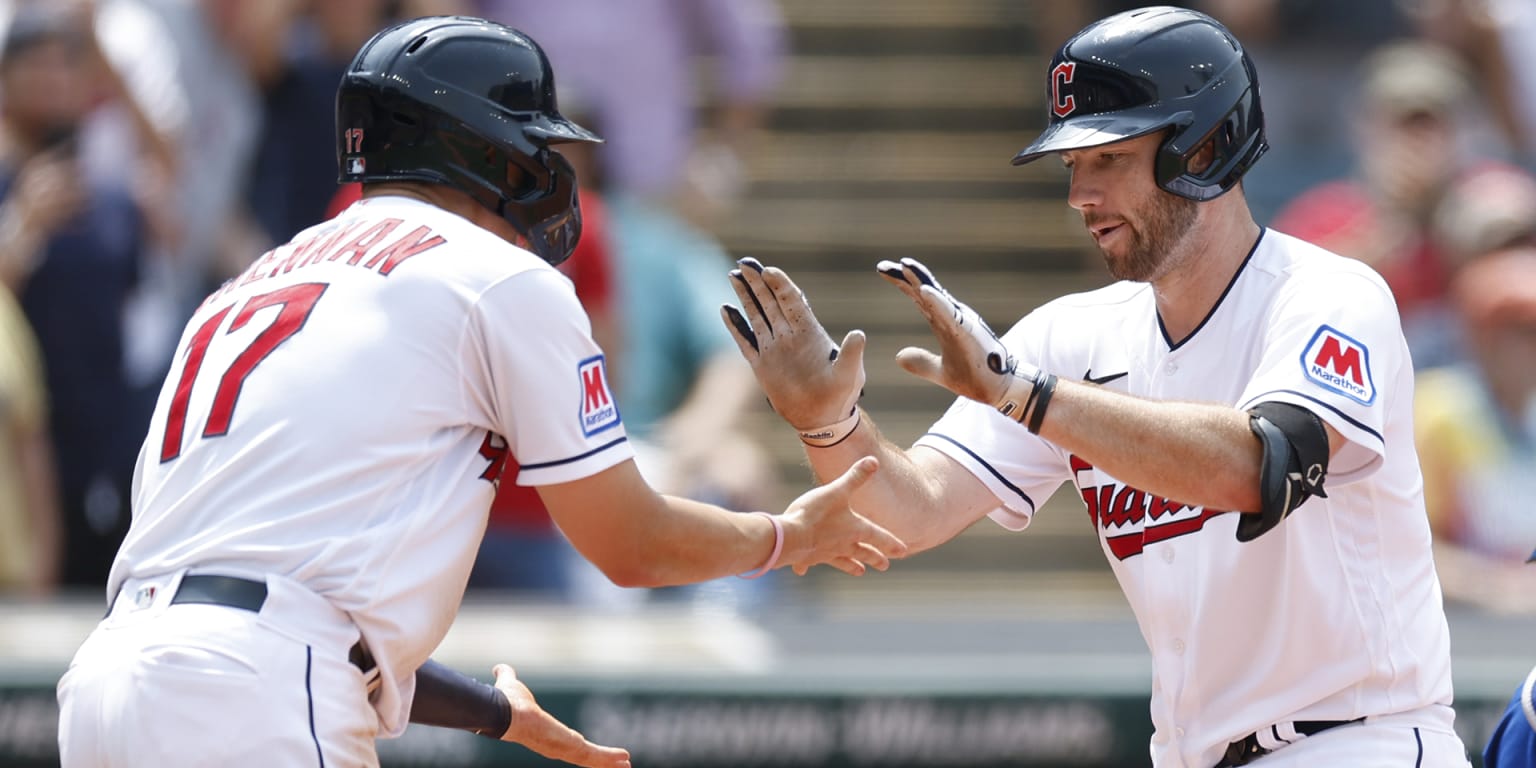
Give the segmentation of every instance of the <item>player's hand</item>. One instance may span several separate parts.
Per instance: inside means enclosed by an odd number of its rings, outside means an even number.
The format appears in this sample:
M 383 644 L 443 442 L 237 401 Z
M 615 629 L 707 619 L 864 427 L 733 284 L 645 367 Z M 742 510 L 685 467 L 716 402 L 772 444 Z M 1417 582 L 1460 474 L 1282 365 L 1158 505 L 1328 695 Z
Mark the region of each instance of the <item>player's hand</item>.
M 506 695 L 512 706 L 511 726 L 500 740 L 518 743 L 547 758 L 590 768 L 627 768 L 631 765 L 629 752 L 623 749 L 598 745 L 589 741 L 578 732 L 562 723 L 540 707 L 531 692 L 516 676 L 511 666 L 499 663 L 493 668 L 495 687 Z
M 791 566 L 796 574 L 804 575 L 815 565 L 826 564 L 851 575 L 862 575 L 870 567 L 884 572 L 892 559 L 904 557 L 908 552 L 907 545 L 892 533 L 855 512 L 849 505 L 853 492 L 871 478 L 878 468 L 878 459 L 865 457 L 855 463 L 839 477 L 800 496 L 791 503 L 781 519 L 785 527 L 785 549 L 778 563 Z
M 1017 362 L 974 309 L 957 300 L 939 284 L 927 267 L 914 259 L 904 258 L 899 262 L 883 260 L 876 265 L 880 274 L 913 300 L 929 324 L 940 345 L 941 355 L 916 347 L 902 348 L 895 359 L 904 370 L 944 387 L 959 395 L 990 405 L 998 401 L 1007 389 L 1008 377 L 1015 373 Z
M 863 331 L 850 331 L 839 347 L 817 320 L 801 290 L 779 268 L 765 267 L 755 259 L 744 258 L 730 275 L 743 309 L 728 305 L 722 306 L 722 317 L 776 412 L 799 431 L 813 429 L 841 421 L 852 414 L 865 384 L 863 357 L 865 342 Z

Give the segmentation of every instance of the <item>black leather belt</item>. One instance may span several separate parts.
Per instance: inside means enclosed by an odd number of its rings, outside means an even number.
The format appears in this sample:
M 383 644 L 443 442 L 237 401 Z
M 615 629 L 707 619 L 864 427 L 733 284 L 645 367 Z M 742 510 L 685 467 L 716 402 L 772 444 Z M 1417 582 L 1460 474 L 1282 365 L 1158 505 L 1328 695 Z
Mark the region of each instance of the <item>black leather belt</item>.
M 184 576 L 170 604 L 208 604 L 225 606 L 256 612 L 260 611 L 267 597 L 267 587 L 264 582 L 235 577 L 210 574 L 189 574 Z M 360 640 L 349 649 L 348 660 L 366 675 L 374 669 L 375 661 Z
M 1214 768 L 1233 768 L 1246 765 L 1251 761 L 1275 751 L 1262 746 L 1259 742 L 1257 733 L 1253 733 L 1241 740 L 1230 743 L 1222 759 Z M 1333 721 L 1296 721 L 1291 724 L 1298 735 L 1311 736 L 1336 727 L 1364 721 L 1364 717 L 1351 720 Z M 1275 741 L 1286 741 L 1279 737 L 1278 732 L 1274 732 Z
M 254 612 L 260 612 L 267 596 L 267 588 L 264 582 L 226 576 L 206 574 L 191 574 L 184 576 L 170 604 L 183 604 L 187 603 L 219 605 L 238 608 Z

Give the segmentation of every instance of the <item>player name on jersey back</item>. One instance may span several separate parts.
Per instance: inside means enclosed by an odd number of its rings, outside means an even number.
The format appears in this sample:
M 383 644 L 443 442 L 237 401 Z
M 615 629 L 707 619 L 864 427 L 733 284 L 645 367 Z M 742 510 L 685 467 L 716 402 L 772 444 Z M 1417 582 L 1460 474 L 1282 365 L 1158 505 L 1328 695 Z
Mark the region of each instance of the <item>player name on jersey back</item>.
M 232 290 L 263 279 L 285 274 L 317 264 L 340 262 L 367 270 L 373 270 L 385 277 L 405 261 L 447 242 L 445 237 L 423 224 L 390 239 L 405 220 L 391 217 L 375 220 L 364 217 L 350 217 L 336 220 L 336 224 L 264 253 L 238 277 L 227 282 L 205 299 L 204 305 L 217 300 Z

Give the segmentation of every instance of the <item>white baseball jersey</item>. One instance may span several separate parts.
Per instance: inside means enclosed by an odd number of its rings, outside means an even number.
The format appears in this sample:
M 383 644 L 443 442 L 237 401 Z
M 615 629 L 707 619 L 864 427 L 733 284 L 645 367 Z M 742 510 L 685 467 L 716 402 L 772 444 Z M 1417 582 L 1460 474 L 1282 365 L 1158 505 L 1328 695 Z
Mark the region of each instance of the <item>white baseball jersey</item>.
M 541 259 L 441 209 L 405 197 L 365 198 L 340 215 L 266 254 L 202 304 L 189 323 L 154 415 L 136 470 L 132 525 L 108 580 L 109 599 L 124 581 L 184 569 L 258 578 L 275 573 L 302 584 L 351 616 L 379 665 L 383 686 L 373 699 L 385 734 L 398 734 L 406 725 L 415 672 L 445 635 L 458 609 L 484 528 L 496 481 L 509 451 L 521 466 L 515 481 L 526 486 L 565 482 L 596 473 L 633 456 L 606 380 L 603 358 L 569 280 Z
M 1153 399 L 1231 404 L 1245 410 L 1265 400 L 1289 403 L 1310 409 L 1349 441 L 1331 463 L 1325 498 L 1310 498 L 1277 527 L 1248 544 L 1236 541 L 1237 514 L 1190 505 L 1123 482 L 1036 436 L 986 406 L 961 398 L 918 442 L 951 456 L 985 483 L 1002 503 L 990 516 L 1008 529 L 1024 529 L 1038 505 L 1067 480 L 1076 485 L 1153 656 L 1153 754 L 1157 766 L 1213 766 L 1229 743 L 1279 723 L 1301 720 L 1343 720 L 1430 708 L 1446 716 L 1419 725 L 1448 729 L 1451 688 L 1448 629 L 1434 569 L 1411 418 L 1413 373 L 1392 295 L 1370 268 L 1267 229 L 1215 307 L 1191 336 L 1174 344 L 1163 330 L 1149 284 L 1124 282 L 1053 301 L 1024 318 L 1002 338 L 1013 354 L 1061 377 L 1101 382 L 1103 387 Z

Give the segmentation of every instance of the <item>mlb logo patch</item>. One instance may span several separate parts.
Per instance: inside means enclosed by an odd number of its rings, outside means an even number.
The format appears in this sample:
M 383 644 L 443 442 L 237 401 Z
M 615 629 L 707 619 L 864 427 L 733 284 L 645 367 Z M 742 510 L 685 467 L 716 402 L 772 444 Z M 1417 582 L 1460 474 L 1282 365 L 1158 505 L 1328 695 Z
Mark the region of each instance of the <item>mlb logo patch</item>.
M 1325 324 L 1313 336 L 1300 360 L 1304 373 L 1308 379 L 1328 390 L 1342 394 L 1362 404 L 1370 405 L 1377 394 L 1371 374 L 1368 348 L 1362 343 Z
M 580 420 L 583 434 L 588 437 L 618 425 L 620 421 L 619 411 L 608 384 L 603 355 L 599 355 L 580 362 L 578 371 L 581 394 Z
M 347 165 L 347 172 L 352 175 L 358 175 L 363 174 L 366 170 L 366 162 L 364 158 L 360 157 L 351 157 L 346 159 Z

